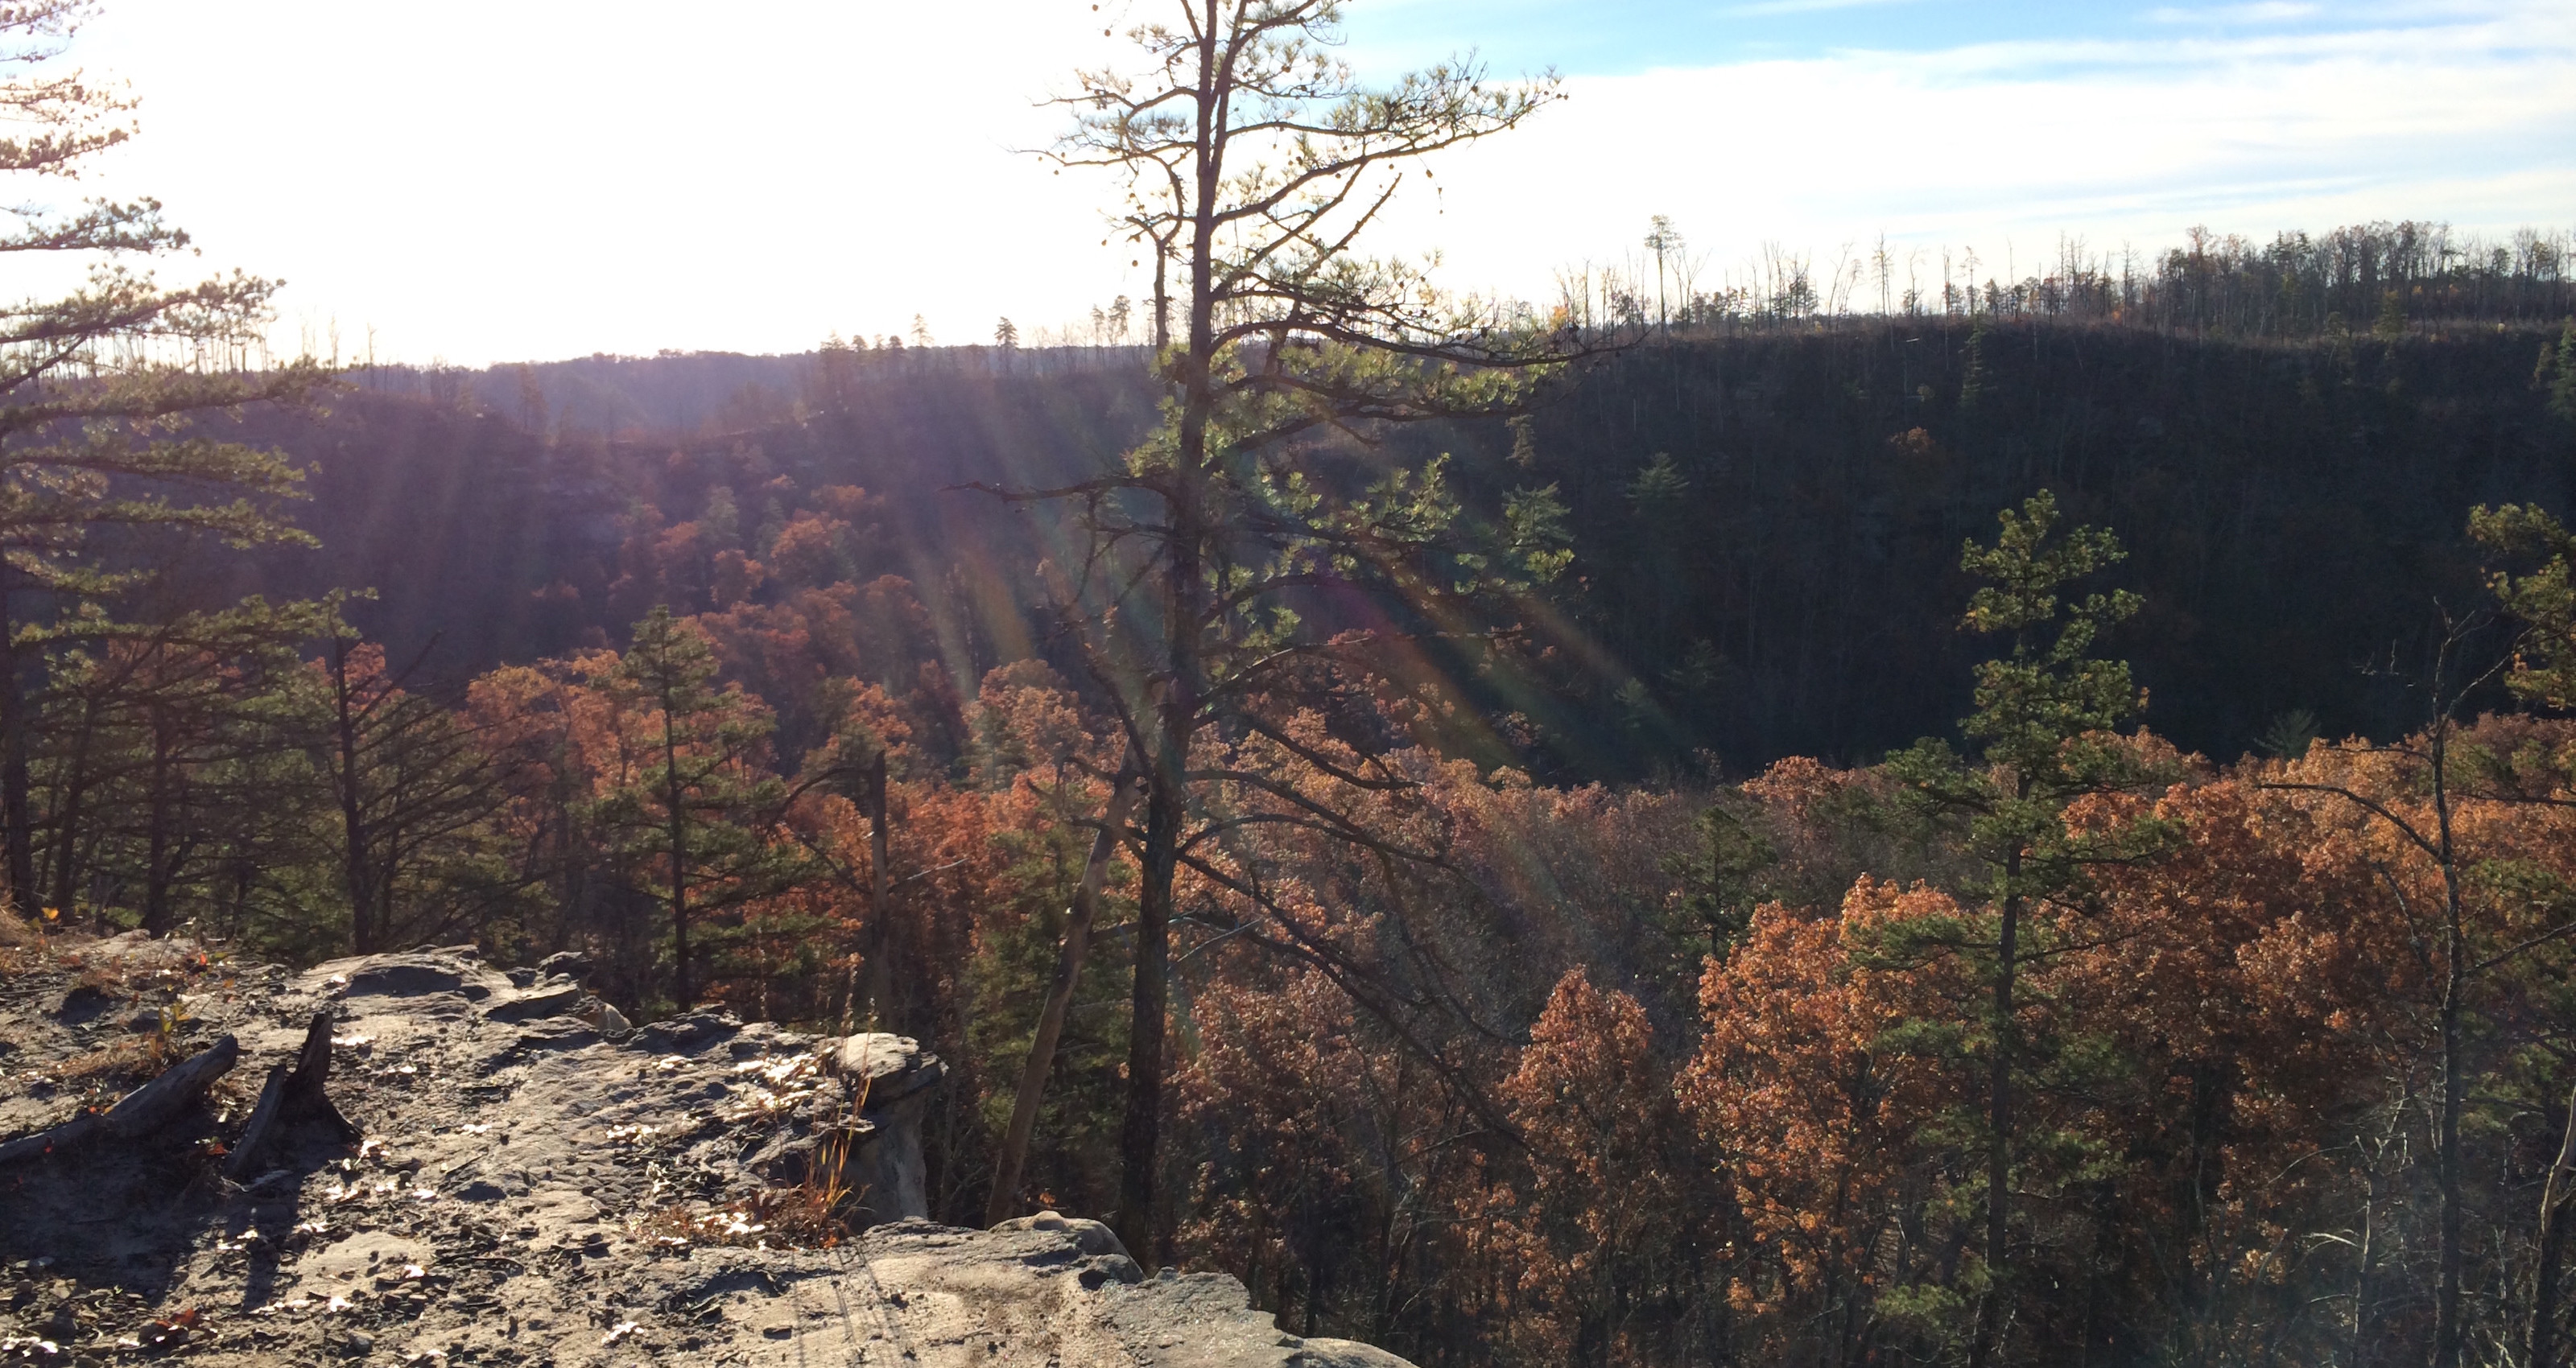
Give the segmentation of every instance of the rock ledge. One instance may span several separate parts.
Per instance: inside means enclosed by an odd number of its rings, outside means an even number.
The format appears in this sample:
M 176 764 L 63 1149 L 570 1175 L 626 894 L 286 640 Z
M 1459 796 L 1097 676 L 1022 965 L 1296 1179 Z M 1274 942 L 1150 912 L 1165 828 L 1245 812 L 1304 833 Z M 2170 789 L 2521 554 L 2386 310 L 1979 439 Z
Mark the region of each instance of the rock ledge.
M 0 1177 L 0 1362 L 139 1362 L 181 1351 L 195 1363 L 795 1364 L 1146 1368 L 1403 1368 L 1403 1360 L 1362 1344 L 1282 1335 L 1230 1276 L 1143 1272 L 1105 1225 L 1049 1212 L 970 1232 L 923 1221 L 919 1114 L 946 1071 L 936 1058 L 900 1036 L 817 1039 L 704 1011 L 634 1029 L 579 986 L 577 960 L 504 973 L 463 947 L 334 961 L 305 972 L 199 963 L 192 948 L 127 938 L 65 948 L 0 988 L 0 1143 L 45 1129 L 96 1103 L 95 1065 L 167 1033 L 162 1049 L 185 1055 L 232 1035 L 242 1063 L 190 1112 L 140 1142 L 30 1158 Z M 238 1138 L 260 1076 L 294 1056 L 316 1011 L 332 1014 L 329 1093 L 364 1139 L 309 1125 L 282 1136 L 240 1183 L 223 1178 L 222 1147 Z M 832 1164 L 879 1224 L 834 1248 L 769 1249 L 770 1222 L 793 1217 L 780 1191 Z

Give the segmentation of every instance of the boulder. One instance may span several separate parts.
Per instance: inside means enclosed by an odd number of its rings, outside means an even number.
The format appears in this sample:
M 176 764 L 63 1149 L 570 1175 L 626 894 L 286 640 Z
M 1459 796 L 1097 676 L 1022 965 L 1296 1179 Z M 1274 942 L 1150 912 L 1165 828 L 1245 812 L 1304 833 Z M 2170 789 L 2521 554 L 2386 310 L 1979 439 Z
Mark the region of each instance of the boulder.
M 485 1016 L 497 1021 L 519 1022 L 554 1016 L 571 1016 L 588 996 L 577 984 L 560 983 L 520 989 L 486 1002 L 483 1008 Z
M 296 983 L 305 990 L 343 999 L 374 997 L 407 998 L 456 994 L 472 1003 L 516 991 L 506 976 L 482 966 L 478 956 L 468 957 L 447 949 L 359 957 L 325 962 L 299 977 Z
M 855 1194 L 868 1223 L 925 1218 L 928 1210 L 921 1128 L 930 1093 L 946 1076 L 946 1066 L 911 1038 L 882 1033 L 864 1033 L 828 1042 L 823 1051 L 826 1067 L 839 1078 L 867 1131 L 852 1135 L 841 1174 L 842 1185 Z

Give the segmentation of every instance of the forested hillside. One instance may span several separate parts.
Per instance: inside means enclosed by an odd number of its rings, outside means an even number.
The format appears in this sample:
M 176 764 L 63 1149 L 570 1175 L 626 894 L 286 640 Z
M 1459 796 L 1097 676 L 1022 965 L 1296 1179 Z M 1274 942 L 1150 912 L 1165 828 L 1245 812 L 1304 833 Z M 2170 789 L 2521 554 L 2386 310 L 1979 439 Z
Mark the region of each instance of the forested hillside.
M 2576 450 L 2532 368 L 2557 331 L 2495 326 L 2429 330 L 2394 344 L 2194 337 L 2144 329 L 1931 320 L 1866 324 L 1638 350 L 1530 420 L 1531 460 L 1514 467 L 1504 434 L 1483 434 L 1479 482 L 1554 484 L 1571 510 L 1586 632 L 1629 675 L 1590 714 L 1651 742 L 1599 736 L 1575 753 L 1622 774 L 1685 746 L 1709 746 L 1740 768 L 1799 753 L 1861 761 L 1943 727 L 1959 706 L 1970 650 L 1950 621 L 1968 589 L 1955 550 L 2000 508 L 2050 488 L 2078 520 L 2117 527 L 2135 555 L 2126 577 L 2148 606 L 2116 639 L 2153 695 L 2147 718 L 2162 735 L 2222 758 L 2256 749 L 2282 716 L 2305 710 L 2325 735 L 2394 735 L 2421 716 L 2372 665 L 2416 651 L 2442 603 L 2464 612 L 2480 591 L 2462 520 L 2471 504 L 2534 499 L 2563 507 Z
M 2483 590 L 2462 520 L 2472 504 L 2532 500 L 2563 508 L 2576 450 L 2534 359 L 2555 354 L 2557 328 L 2484 321 L 2413 326 L 2394 339 L 2222 337 L 2095 323 L 1939 318 L 1754 326 L 1641 346 L 1571 375 L 1526 419 L 1407 429 L 1379 456 L 1344 450 L 1353 469 L 1446 453 L 1473 506 L 1497 520 L 1515 490 L 1553 488 L 1575 560 L 1536 629 L 1556 650 L 1536 676 L 1485 701 L 1528 718 L 1519 763 L 1572 779 L 1669 773 L 1703 749 L 1738 774 L 1791 754 L 1861 761 L 1950 725 L 1974 651 L 1950 625 L 1966 589 L 1955 548 L 2003 506 L 2048 487 L 2075 516 L 2121 529 L 2147 609 L 2118 639 L 2153 695 L 2148 720 L 2179 743 L 2221 758 L 2263 748 L 2276 731 L 2394 736 L 2421 717 L 2383 665 L 2418 649 L 2445 604 L 2463 612 Z M 899 576 L 926 613 L 917 638 L 871 651 L 867 670 L 892 686 L 935 660 L 958 686 L 1043 645 L 1029 619 L 1043 543 L 1025 520 L 964 484 L 1077 480 L 1137 441 L 1154 419 L 1151 382 L 1134 358 L 1113 353 L 1011 363 L 988 353 L 899 360 L 842 352 L 767 362 L 769 420 L 728 425 L 720 403 L 688 431 L 547 424 L 560 384 L 501 405 L 516 368 L 433 395 L 420 376 L 361 377 L 321 415 L 253 414 L 237 430 L 314 466 L 308 522 L 335 530 L 319 550 L 277 552 L 244 573 L 274 596 L 373 585 L 380 597 L 349 611 L 395 655 L 444 680 L 615 639 L 655 601 L 686 611 L 771 603 L 814 583 Z M 749 359 L 673 357 L 621 363 L 630 387 L 712 394 Z M 763 568 L 757 583 L 717 565 L 728 550 Z M 833 488 L 866 492 L 846 507 L 815 502 Z

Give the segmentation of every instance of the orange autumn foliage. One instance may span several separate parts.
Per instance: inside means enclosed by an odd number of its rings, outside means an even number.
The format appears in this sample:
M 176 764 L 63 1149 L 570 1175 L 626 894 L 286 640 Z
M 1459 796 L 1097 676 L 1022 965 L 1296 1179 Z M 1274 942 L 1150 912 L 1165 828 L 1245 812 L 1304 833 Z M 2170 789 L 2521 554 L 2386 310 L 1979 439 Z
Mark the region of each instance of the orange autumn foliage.
M 1654 1048 L 1654 1032 L 1638 1002 L 1623 991 L 1599 992 L 1580 966 L 1561 977 L 1511 1072 L 1495 1088 L 1524 1140 L 1525 1191 L 1499 1185 L 1480 1194 L 1484 1229 L 1467 1237 L 1486 1258 L 1517 1271 L 1510 1295 L 1512 1346 L 1533 1362 L 1660 1362 L 1715 1340 L 1706 1313 L 1715 1309 L 1707 1279 L 1716 1221 L 1704 1172 L 1695 1171 L 1670 1082 Z

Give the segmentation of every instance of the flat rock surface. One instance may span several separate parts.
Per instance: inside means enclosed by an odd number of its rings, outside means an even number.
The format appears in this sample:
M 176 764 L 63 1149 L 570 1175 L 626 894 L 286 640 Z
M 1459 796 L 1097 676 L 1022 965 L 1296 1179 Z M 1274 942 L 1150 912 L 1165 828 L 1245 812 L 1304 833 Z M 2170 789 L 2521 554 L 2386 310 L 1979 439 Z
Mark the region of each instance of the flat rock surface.
M 181 943 L 127 938 L 57 949 L 0 979 L 0 1142 L 111 1102 L 158 1066 L 233 1033 L 243 1060 L 197 1109 L 143 1143 L 62 1153 L 0 1169 L 0 1363 L 37 1362 L 688 1364 L 1401 1368 L 1401 1360 L 1365 1345 L 1282 1335 L 1231 1278 L 1200 1273 L 1143 1277 L 1103 1225 L 1044 1214 L 982 1233 L 900 1221 L 828 1245 L 794 1194 L 769 1187 L 751 1159 L 789 1138 L 847 1123 L 851 1089 L 935 1087 L 938 1063 L 907 1039 L 820 1040 L 703 1011 L 631 1031 L 565 976 L 502 973 L 461 948 L 335 961 L 302 973 L 222 964 Z M 271 1064 L 291 1061 L 313 1012 L 335 1015 L 329 1094 L 365 1137 L 344 1145 L 313 1126 L 287 1136 L 264 1172 L 239 1185 L 221 1178 L 222 1158 Z

